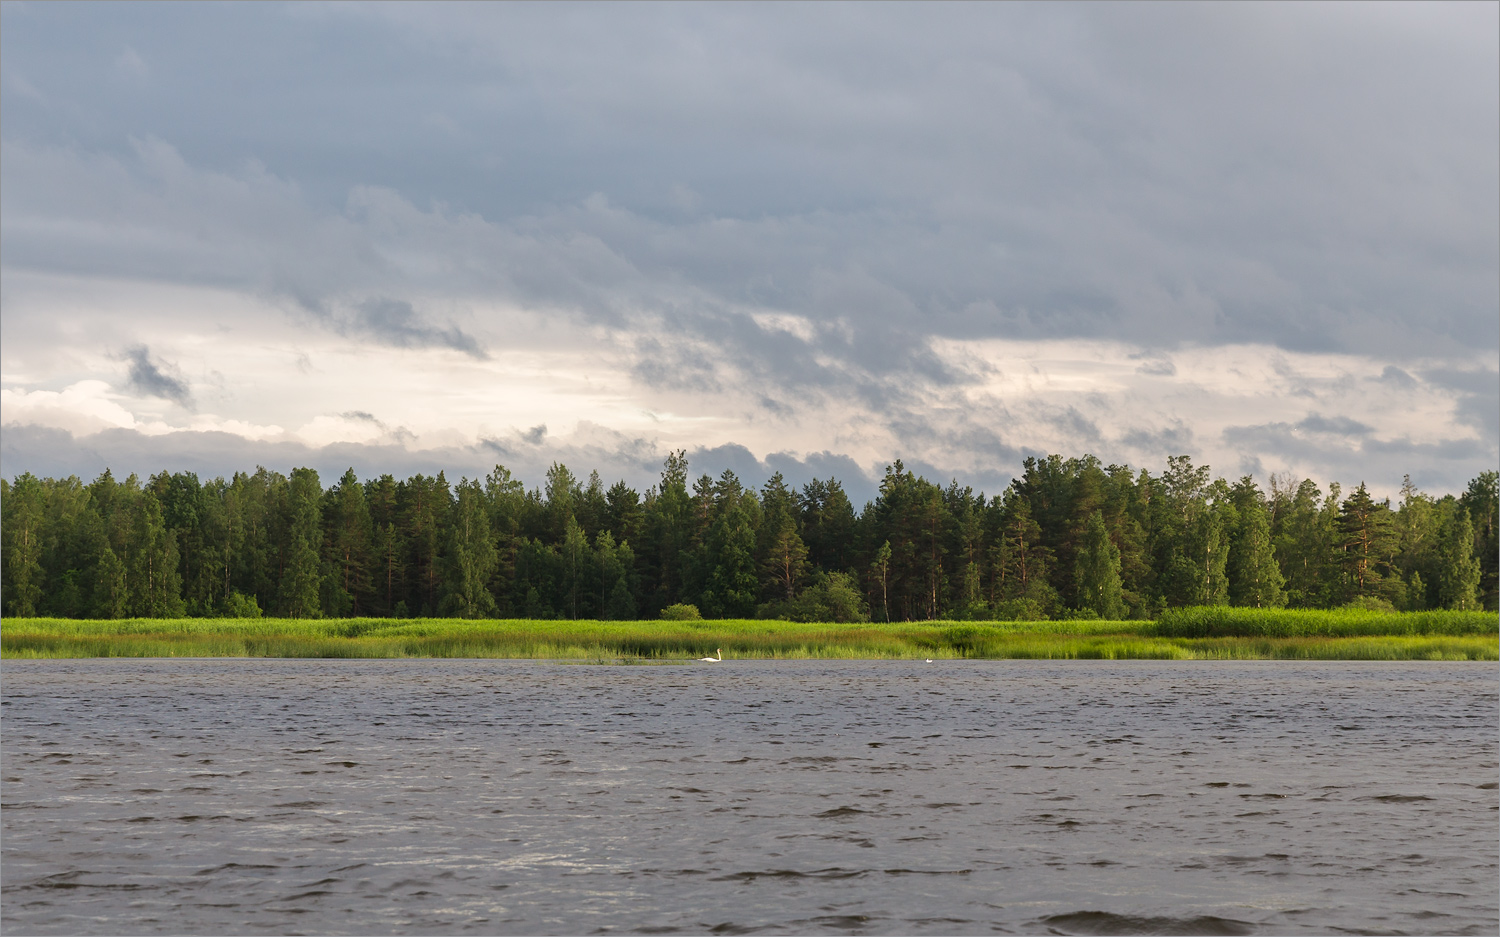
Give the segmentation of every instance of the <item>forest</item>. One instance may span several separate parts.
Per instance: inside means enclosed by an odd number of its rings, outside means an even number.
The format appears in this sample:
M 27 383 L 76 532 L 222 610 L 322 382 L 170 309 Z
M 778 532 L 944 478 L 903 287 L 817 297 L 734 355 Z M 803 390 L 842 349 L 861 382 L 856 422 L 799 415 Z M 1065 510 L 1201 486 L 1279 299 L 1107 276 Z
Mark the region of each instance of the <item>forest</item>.
M 584 481 L 558 463 L 531 489 L 500 465 L 483 479 L 385 475 L 361 481 L 351 469 L 326 489 L 315 470 L 241 472 L 205 482 L 181 472 L 118 480 L 107 470 L 92 482 L 21 475 L 0 484 L 4 616 L 74 618 L 419 617 L 640 620 L 700 611 L 704 617 L 824 622 L 953 620 L 1156 619 L 1166 610 L 1190 606 L 1495 610 L 1497 598 L 1497 472 L 1482 472 L 1460 496 L 1431 497 L 1405 480 L 1398 504 L 1372 498 L 1363 482 L 1352 490 L 1274 475 L 1266 492 L 1249 475 L 1231 483 L 1179 455 L 1158 474 L 1083 458 L 1027 458 L 1022 473 L 997 497 L 920 478 L 898 461 L 886 468 L 876 499 L 857 510 L 837 480 L 813 480 L 795 491 L 778 473 L 757 490 L 728 472 L 691 481 L 685 451 L 667 457 L 659 482 L 641 494 L 622 481 L 606 487 L 596 471 Z

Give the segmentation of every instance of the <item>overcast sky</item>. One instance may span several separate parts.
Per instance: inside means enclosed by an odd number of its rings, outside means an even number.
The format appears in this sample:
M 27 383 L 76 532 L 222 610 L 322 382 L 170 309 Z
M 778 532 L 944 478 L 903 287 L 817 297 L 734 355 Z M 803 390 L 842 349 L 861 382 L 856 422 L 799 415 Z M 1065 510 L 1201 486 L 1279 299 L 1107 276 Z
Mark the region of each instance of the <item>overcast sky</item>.
M 5 2 L 0 8 L 0 472 L 83 475 L 317 466 L 322 472 L 482 474 L 499 461 L 533 484 L 553 460 L 646 486 L 670 449 L 689 449 L 692 472 L 837 476 L 862 497 L 891 459 L 997 493 L 1030 455 L 1086 453 L 1156 471 L 1182 453 L 1228 477 L 1286 472 L 1394 493 L 1404 473 L 1431 492 L 1457 491 L 1500 457 L 1500 4 L 1383 4 L 278 5 Z

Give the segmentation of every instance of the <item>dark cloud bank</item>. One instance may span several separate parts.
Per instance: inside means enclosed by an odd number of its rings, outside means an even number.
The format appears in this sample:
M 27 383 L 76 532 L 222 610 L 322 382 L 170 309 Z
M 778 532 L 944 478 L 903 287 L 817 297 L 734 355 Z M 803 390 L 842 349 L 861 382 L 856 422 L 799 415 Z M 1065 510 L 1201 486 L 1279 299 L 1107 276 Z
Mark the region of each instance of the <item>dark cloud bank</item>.
M 1494 463 L 1500 406 L 1490 357 L 1500 345 L 1500 59 L 1495 5 L 827 5 L 775 7 L 448 5 L 443 6 L 6 5 L 0 9 L 5 158 L 0 161 L 0 225 L 6 269 L 209 285 L 274 299 L 295 318 L 357 344 L 449 349 L 482 361 L 504 342 L 481 316 L 463 323 L 440 310 L 475 300 L 513 304 L 569 323 L 617 328 L 634 344 L 637 380 L 654 387 L 719 390 L 732 370 L 768 413 L 790 415 L 809 396 L 850 399 L 883 412 L 917 445 L 924 439 L 923 391 L 960 380 L 930 349 L 930 339 L 1113 339 L 1140 347 L 1144 373 L 1171 375 L 1164 349 L 1234 343 L 1373 356 L 1396 387 L 1416 373 L 1464 392 L 1459 414 L 1481 443 L 1378 444 L 1348 415 L 1322 411 L 1296 423 L 1238 427 L 1225 437 L 1250 452 L 1293 454 L 1337 477 L 1408 471 L 1448 483 Z M 189 465 L 385 460 L 369 471 L 481 470 L 485 445 L 438 455 L 388 447 L 296 451 L 213 434 L 66 438 L 7 426 L 7 464 L 62 465 L 93 452 Z M 130 352 L 130 390 L 193 407 L 188 386 L 143 346 Z M 996 464 L 995 483 L 1017 468 L 1026 443 L 973 425 L 967 451 Z M 727 445 L 702 457 L 750 477 L 780 464 Z M 1192 427 L 1166 426 L 1144 434 L 1166 447 L 1192 440 Z M 767 329 L 755 315 L 769 310 L 798 317 L 797 329 Z M 619 471 L 648 481 L 656 467 L 630 456 Z M 1073 434 L 1097 439 L 1098 429 L 1073 412 Z

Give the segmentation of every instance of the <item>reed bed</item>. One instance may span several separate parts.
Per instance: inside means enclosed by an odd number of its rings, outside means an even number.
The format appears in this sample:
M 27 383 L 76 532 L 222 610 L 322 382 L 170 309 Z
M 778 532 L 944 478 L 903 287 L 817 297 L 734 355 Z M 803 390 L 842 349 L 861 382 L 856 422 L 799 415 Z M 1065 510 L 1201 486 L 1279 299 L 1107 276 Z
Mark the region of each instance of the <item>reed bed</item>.
M 1500 632 L 1500 617 L 1494 612 L 1466 612 L 1456 611 L 1388 612 L 1349 608 L 1328 610 L 1257 609 L 1215 606 L 1168 609 L 1158 620 L 1154 634 L 1164 637 L 1202 638 L 1215 637 L 1356 637 L 1406 635 L 1493 636 Z
M 286 619 L 135 619 L 111 621 L 12 618 L 0 623 L 0 657 L 11 659 L 113 657 L 432 658 L 493 658 L 670 663 L 710 656 L 720 647 L 729 659 L 1064 659 L 1497 660 L 1500 649 L 1493 613 L 1473 613 L 1267 612 L 1245 609 L 1188 609 L 1166 614 L 1161 621 L 932 622 L 847 625 L 756 620 L 646 621 L 641 622 L 417 619 L 290 620 Z

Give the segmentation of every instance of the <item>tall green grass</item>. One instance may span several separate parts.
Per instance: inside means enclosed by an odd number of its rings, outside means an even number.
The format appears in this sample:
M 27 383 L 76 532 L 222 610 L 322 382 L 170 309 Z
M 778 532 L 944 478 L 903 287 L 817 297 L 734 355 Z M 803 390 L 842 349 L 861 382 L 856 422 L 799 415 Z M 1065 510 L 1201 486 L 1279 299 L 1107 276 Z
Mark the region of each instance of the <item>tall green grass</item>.
M 136 619 L 109 621 L 10 618 L 0 624 L 0 657 L 7 659 L 106 657 L 451 658 L 496 658 L 653 661 L 684 661 L 710 655 L 720 647 L 730 659 L 910 659 L 914 658 L 1143 659 L 1497 659 L 1500 644 L 1493 615 L 1446 612 L 1391 617 L 1369 612 L 1265 612 L 1243 609 L 1189 609 L 1164 616 L 1161 622 L 1086 621 L 881 623 L 852 625 L 755 620 L 605 622 L 566 620 L 344 619 L 322 620 L 256 619 Z
M 1304 610 L 1215 607 L 1193 607 L 1167 610 L 1158 621 L 1155 634 L 1165 637 L 1346 637 L 1392 635 L 1495 635 L 1500 632 L 1500 618 L 1493 612 L 1426 611 L 1422 612 L 1383 612 L 1358 609 Z

